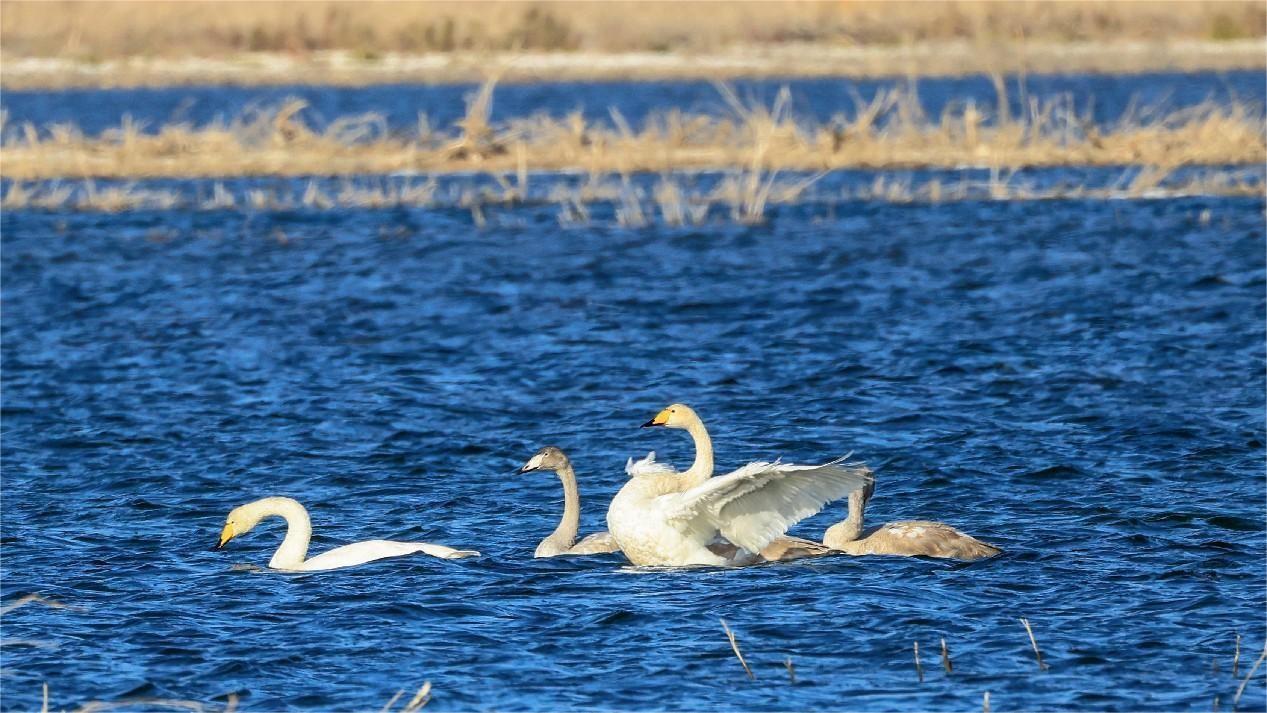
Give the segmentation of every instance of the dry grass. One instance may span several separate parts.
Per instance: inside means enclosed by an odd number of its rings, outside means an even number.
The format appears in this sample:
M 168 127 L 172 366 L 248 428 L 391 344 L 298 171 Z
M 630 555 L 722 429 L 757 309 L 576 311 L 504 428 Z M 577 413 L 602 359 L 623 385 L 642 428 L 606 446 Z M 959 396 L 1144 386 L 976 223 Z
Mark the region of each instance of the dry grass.
M 998 71 L 1010 74 L 1184 72 L 1262 69 L 1267 63 L 1262 39 L 1214 41 L 1079 43 L 1050 43 L 1023 41 L 995 44 L 953 41 L 885 46 L 797 43 L 752 47 L 736 47 L 707 52 L 534 52 L 389 54 L 369 60 L 343 51 L 304 54 L 262 53 L 195 58 L 133 57 L 91 62 L 64 57 L 54 58 L 5 56 L 0 67 L 0 85 L 7 89 L 52 89 L 86 87 L 120 87 L 302 84 L 356 86 L 391 83 L 447 83 L 480 81 L 490 66 L 505 67 L 503 79 L 508 82 L 816 77 L 867 78 L 903 76 L 960 76 Z
M 28 593 L 9 603 L 0 608 L 0 616 L 6 615 L 15 610 L 32 603 L 37 603 L 50 608 L 59 609 L 74 609 L 74 608 L 55 600 L 33 593 Z
M 741 664 L 745 672 L 750 680 L 755 680 L 755 676 L 743 656 L 739 648 L 735 634 L 730 629 L 724 619 L 719 620 L 728 639 L 732 650 Z
M 1262 652 L 1256 660 L 1247 674 L 1238 687 L 1232 703 L 1232 709 L 1235 711 L 1243 694 L 1246 687 L 1264 660 L 1267 660 L 1267 644 L 1265 644 Z
M 1040 670 L 1046 670 L 1049 666 L 1044 663 L 1041 652 L 1035 638 L 1029 621 L 1025 618 L 1018 619 L 1023 625 L 1027 633 L 1034 652 L 1036 657 L 1037 664 Z
M 432 687 L 430 681 L 425 681 L 415 694 L 405 705 L 399 713 L 415 713 L 425 707 L 431 698 L 431 691 Z M 402 688 L 388 701 L 380 711 L 380 713 L 391 713 L 393 707 L 405 692 Z
M 985 2 L 981 0 L 950 2 L 761 2 L 726 4 L 707 2 L 330 2 L 50 2 L 7 0 L 0 9 L 0 41 L 8 53 L 24 56 L 73 56 L 100 59 L 135 56 L 207 56 L 260 51 L 306 52 L 345 49 L 362 54 L 518 50 L 575 50 L 624 51 L 710 50 L 733 45 L 776 44 L 792 41 L 860 45 L 885 45 L 943 40 L 990 42 L 1023 38 L 1045 42 L 1218 40 L 1263 37 L 1267 13 L 1260 2 Z
M 699 177 L 665 173 L 651 186 L 628 175 L 590 176 L 581 185 L 570 185 L 566 177 L 541 173 L 536 179 L 546 185 L 538 195 L 526 196 L 511 182 L 497 188 L 475 188 L 464 178 L 441 190 L 437 179 L 377 177 L 334 181 L 311 180 L 292 189 L 239 187 L 233 189 L 221 183 L 178 190 L 149 188 L 131 182 L 100 189 L 93 181 L 69 182 L 10 183 L 0 202 L 0 209 L 97 212 L 144 210 L 246 211 L 254 212 L 400 208 L 459 208 L 469 211 L 477 228 L 487 224 L 492 212 L 502 214 L 521 206 L 554 206 L 561 227 L 592 225 L 608 214 L 622 227 L 637 228 L 657 222 L 670 227 L 691 226 L 720 221 L 759 223 L 768 219 L 771 206 L 798 203 L 824 204 L 857 201 L 921 204 L 985 201 L 1160 199 L 1193 196 L 1262 196 L 1264 185 L 1261 176 L 1249 171 L 1210 169 L 1168 175 L 1159 183 L 1137 180 L 1148 167 L 1123 169 L 1116 179 L 1101 185 L 1043 185 L 1008 174 L 975 181 L 960 172 L 957 178 L 933 177 L 917 182 L 909 175 L 877 174 L 870 184 L 830 191 L 810 191 L 805 185 L 814 177 L 790 176 L 774 181 L 769 200 L 759 213 L 744 213 L 734 192 L 737 179 L 729 174 L 695 189 L 682 186 L 683 179 Z M 1204 225 L 1210 221 L 1208 212 L 1200 217 Z
M 1141 189 L 1181 166 L 1261 164 L 1267 157 L 1261 113 L 1246 104 L 1207 103 L 1171 111 L 1131 112 L 1113 125 L 1102 128 L 1075 110 L 1072 98 L 1031 99 L 1025 111 L 1016 117 L 969 102 L 953 102 L 938 116 L 926 116 L 917 95 L 904 87 L 880 91 L 870 102 L 857 97 L 851 119 L 841 115 L 822 125 L 793 116 L 786 91 L 769 107 L 743 104 L 727 87 L 719 86 L 732 114 L 721 116 L 669 112 L 652 116 L 636 129 L 613 109 L 611 123 L 588 121 L 578 113 L 561 118 L 539 115 L 493 124 L 488 120 L 494 86 L 490 80 L 469 100 L 466 115 L 451 132 L 435 131 L 423 120 L 414 136 L 388 131 L 385 119 L 373 113 L 341 118 L 318 130 L 304 120 L 305 103 L 294 99 L 267 110 L 252 110 L 232 120 L 197 126 L 176 122 L 151 131 L 129 119 L 97 137 L 87 137 L 74 126 L 7 125 L 0 115 L 0 174 L 17 181 L 78 178 L 222 177 L 231 176 L 379 175 L 400 172 L 514 174 L 522 185 L 530 171 L 581 170 L 592 175 L 696 169 L 736 171 L 732 192 L 737 219 L 762 213 L 779 170 L 824 171 L 849 168 L 988 167 L 1000 172 L 1024 167 L 1134 165 L 1157 167 L 1155 173 L 1138 177 Z
M 6 86 L 141 85 L 196 83 L 467 81 L 494 55 L 522 57 L 508 73 L 507 80 L 619 77 L 954 74 L 973 73 L 997 67 L 1004 71 L 1141 71 L 1151 69 L 1223 69 L 1264 66 L 1262 42 L 1267 13 L 1261 2 L 869 2 L 479 2 L 41 2 L 10 0 L 0 4 L 0 43 L 5 61 L 0 77 Z

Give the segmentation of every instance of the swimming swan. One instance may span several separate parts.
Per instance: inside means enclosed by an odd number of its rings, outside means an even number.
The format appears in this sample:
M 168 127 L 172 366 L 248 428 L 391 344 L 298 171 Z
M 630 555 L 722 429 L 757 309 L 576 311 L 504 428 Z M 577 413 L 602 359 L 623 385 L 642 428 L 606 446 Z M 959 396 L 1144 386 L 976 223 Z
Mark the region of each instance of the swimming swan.
M 786 561 L 839 553 L 838 551 L 812 540 L 782 534 L 760 551 L 760 559 L 767 562 Z M 626 473 L 630 476 L 669 474 L 677 475 L 685 483 L 694 480 L 697 476 L 686 476 L 667 464 L 657 462 L 655 452 L 651 451 L 643 459 L 636 461 L 631 458 L 627 460 Z M 707 464 L 707 471 L 703 479 L 711 478 L 712 464 L 711 444 L 701 422 L 696 430 L 692 433 L 697 445 L 697 453 L 696 464 L 703 463 Z M 716 554 L 729 558 L 739 555 L 736 545 L 719 542 L 710 543 L 710 548 Z M 701 451 L 705 454 L 702 461 L 700 457 Z
M 757 461 L 726 475 L 710 478 L 712 463 L 711 444 L 701 421 L 688 407 L 677 403 L 663 410 L 645 425 L 687 429 L 698 446 L 695 464 L 683 474 L 656 472 L 632 476 L 613 499 L 607 514 L 608 528 L 629 560 L 639 566 L 736 565 L 760 561 L 760 552 L 795 523 L 819 511 L 826 504 L 864 485 L 869 471 L 863 467 L 838 461 L 813 467 Z
M 266 517 L 279 516 L 287 521 L 287 533 L 282 543 L 269 562 L 269 567 L 280 570 L 297 571 L 329 570 L 362 564 L 380 559 L 419 552 L 436 557 L 451 559 L 480 555 L 477 551 L 455 549 L 434 544 L 377 540 L 364 541 L 338 547 L 310 559 L 305 559 L 312 533 L 311 523 L 307 511 L 298 501 L 285 497 L 267 497 L 233 509 L 228 515 L 216 549 L 222 548 L 233 538 L 247 533 Z
M 825 530 L 823 542 L 826 546 L 853 555 L 884 555 L 921 556 L 967 560 L 976 560 L 1000 554 L 1001 549 L 982 542 L 943 523 L 927 521 L 895 521 L 867 530 L 863 537 L 863 521 L 865 506 L 874 493 L 874 479 L 850 495 L 847 518 Z
M 544 470 L 553 470 L 558 476 L 564 488 L 564 510 L 561 520 L 553 533 L 542 540 L 534 551 L 534 557 L 540 558 L 564 555 L 581 555 L 610 553 L 619 551 L 619 547 L 609 532 L 602 532 L 590 535 L 576 543 L 576 537 L 579 527 L 580 500 L 576 479 L 570 460 L 562 450 L 552 445 L 541 449 L 520 469 L 521 473 Z

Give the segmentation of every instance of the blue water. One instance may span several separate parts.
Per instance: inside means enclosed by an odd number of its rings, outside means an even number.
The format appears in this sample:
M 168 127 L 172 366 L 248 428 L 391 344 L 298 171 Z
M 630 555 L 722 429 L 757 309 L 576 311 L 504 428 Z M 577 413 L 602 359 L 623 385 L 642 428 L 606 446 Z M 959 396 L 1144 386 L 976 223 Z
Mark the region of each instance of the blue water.
M 254 109 L 275 107 L 291 96 L 305 100 L 309 107 L 301 116 L 318 129 L 336 119 L 372 111 L 382 115 L 390 132 L 416 133 L 420 115 L 425 115 L 432 129 L 448 129 L 465 113 L 465 98 L 475 93 L 475 85 L 383 85 L 364 87 L 185 87 L 150 89 L 77 89 L 55 92 L 6 90 L 0 100 L 12 128 L 29 121 L 38 127 L 69 122 L 90 136 L 120 125 L 125 115 L 140 123 L 143 130 L 156 133 L 166 123 L 181 122 L 204 125 L 218 119 L 228 121 Z M 1079 116 L 1107 126 L 1132 109 L 1147 117 L 1208 101 L 1243 102 L 1263 113 L 1267 90 L 1262 70 L 1126 75 L 1030 75 L 1006 80 L 1012 114 L 1029 112 L 1029 99 L 1047 101 L 1067 96 Z M 671 107 L 686 112 L 726 115 L 730 110 L 713 84 L 703 81 L 590 82 L 503 84 L 496 89 L 491 118 L 497 122 L 539 113 L 557 117 L 579 110 L 588 121 L 610 124 L 613 107 L 636 127 Z M 855 96 L 869 102 L 883 89 L 914 88 L 926 112 L 935 119 L 950 106 L 972 100 L 987 113 L 998 105 L 995 90 L 988 77 L 975 76 L 918 81 L 912 86 L 904 80 L 799 79 L 739 80 L 732 83 L 735 93 L 747 103 L 770 106 L 782 86 L 790 89 L 795 116 L 823 123 L 838 115 L 853 117 L 857 110 Z
M 988 690 L 993 709 L 1172 710 L 1227 708 L 1240 680 L 1230 674 L 1236 634 L 1242 635 L 1240 678 L 1264 644 L 1264 319 L 1264 201 L 1200 198 L 1164 201 L 968 202 L 935 206 L 864 203 L 776 206 L 767 225 L 625 230 L 605 225 L 560 230 L 553 206 L 527 206 L 479 231 L 464 210 L 3 214 L 2 262 L 3 494 L 0 504 L 4 602 L 33 591 L 70 607 L 28 605 L 3 617 L 3 709 L 32 710 L 46 681 L 54 710 L 129 697 L 174 697 L 222 705 L 234 693 L 245 710 L 378 710 L 395 691 L 433 682 L 432 709 L 978 710 Z M 574 455 L 583 493 L 583 533 L 599 529 L 627 457 L 651 450 L 682 466 L 692 457 L 685 434 L 637 429 L 665 403 L 692 403 L 711 427 L 721 469 L 772 456 L 812 463 L 852 450 L 878 470 L 873 522 L 914 517 L 944 520 L 1007 550 L 1000 558 L 971 564 L 900 558 L 836 558 L 736 570 L 634 571 L 617 556 L 533 561 L 531 552 L 559 515 L 561 492 L 552 475 L 513 473 L 541 445 L 556 443 Z M 218 553 L 210 551 L 229 508 L 266 494 L 292 495 L 308 505 L 317 531 L 312 551 L 367 538 L 417 539 L 483 550 L 480 560 L 395 559 L 344 571 L 295 575 L 243 570 L 238 564 L 264 565 L 281 538 L 280 524 L 264 525 Z M 814 537 L 844 514 L 835 505 L 792 531 Z M 725 617 L 757 677 L 747 681 L 717 620 Z M 1239 706 L 1260 711 L 1267 704 L 1261 668 Z M 1018 617 L 1028 617 L 1049 669 L 1040 672 Z M 955 667 L 945 675 L 935 654 L 944 636 Z M 911 660 L 914 641 L 924 653 L 922 683 Z

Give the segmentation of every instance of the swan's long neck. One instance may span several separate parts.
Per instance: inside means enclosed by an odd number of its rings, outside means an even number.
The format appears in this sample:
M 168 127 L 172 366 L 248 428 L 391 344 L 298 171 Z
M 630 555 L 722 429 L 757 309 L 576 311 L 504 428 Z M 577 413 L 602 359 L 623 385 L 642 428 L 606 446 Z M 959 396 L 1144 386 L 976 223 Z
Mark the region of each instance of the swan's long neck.
M 301 504 L 289 498 L 269 498 L 263 506 L 263 517 L 278 516 L 284 518 L 287 524 L 287 533 L 282 543 L 270 560 L 269 567 L 276 569 L 297 569 L 305 560 L 312 533 L 311 523 L 307 512 Z
M 859 540 L 862 535 L 864 527 L 864 514 L 866 505 L 874 491 L 874 480 L 865 486 L 853 491 L 849 496 L 847 517 L 840 522 L 828 528 L 823 537 L 823 544 L 838 549 L 848 549 L 845 545 Z
M 864 525 L 864 514 L 867 498 L 864 487 L 851 492 L 848 501 L 848 513 L 846 518 L 841 524 L 841 540 L 850 541 L 857 540 L 861 535 Z
M 568 463 L 559 468 L 556 472 L 563 486 L 564 492 L 564 511 L 560 522 L 549 538 L 565 547 L 571 547 L 574 543 L 579 527 L 580 504 L 578 487 L 572 466 Z
M 687 488 L 695 487 L 712 476 L 714 468 L 713 451 L 710 438 L 702 421 L 696 417 L 690 423 L 686 429 L 693 439 L 696 453 L 695 459 L 691 467 L 682 474 L 682 479 Z

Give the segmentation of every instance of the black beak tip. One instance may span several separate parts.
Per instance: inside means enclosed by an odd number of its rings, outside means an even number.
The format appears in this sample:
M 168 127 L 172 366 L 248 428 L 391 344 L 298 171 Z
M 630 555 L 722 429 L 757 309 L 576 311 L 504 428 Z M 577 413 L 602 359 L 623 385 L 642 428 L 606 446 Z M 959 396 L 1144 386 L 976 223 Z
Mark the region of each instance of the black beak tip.
M 641 425 L 641 428 L 647 428 L 656 426 L 659 424 L 656 424 L 654 418 Z
M 218 551 L 222 549 L 223 549 L 223 544 L 219 544 L 213 545 L 210 549 L 210 551 Z

